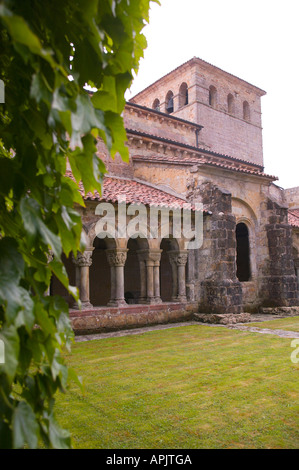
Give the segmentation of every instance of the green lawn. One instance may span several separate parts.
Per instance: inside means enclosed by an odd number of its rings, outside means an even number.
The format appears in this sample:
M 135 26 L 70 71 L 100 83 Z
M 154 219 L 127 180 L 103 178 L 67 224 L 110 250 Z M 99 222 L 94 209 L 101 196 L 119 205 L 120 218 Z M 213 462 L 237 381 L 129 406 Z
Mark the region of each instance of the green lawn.
M 273 336 L 209 326 L 196 325 L 154 331 L 130 336 L 89 341 L 75 344 L 67 360 L 85 380 L 85 394 L 74 384 L 66 395 L 59 395 L 57 407 L 57 420 L 72 432 L 73 448 L 135 449 L 250 448 L 299 448 L 298 407 L 299 364 L 291 363 L 290 357 L 292 350 L 290 340 Z
M 259 322 L 253 322 L 247 325 L 252 326 L 256 326 L 262 328 L 275 329 L 279 329 L 292 331 L 299 332 L 299 316 L 294 316 L 296 317 L 288 317 L 281 319 L 277 319 L 269 321 Z

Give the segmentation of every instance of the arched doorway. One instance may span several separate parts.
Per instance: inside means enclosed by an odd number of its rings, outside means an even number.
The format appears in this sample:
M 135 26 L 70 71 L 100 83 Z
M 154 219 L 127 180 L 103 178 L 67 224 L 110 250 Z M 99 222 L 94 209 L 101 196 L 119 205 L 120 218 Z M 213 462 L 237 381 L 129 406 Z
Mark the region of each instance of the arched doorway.
M 92 263 L 89 269 L 90 283 L 90 301 L 93 306 L 106 306 L 110 300 L 111 294 L 111 280 L 110 267 L 107 259 L 106 250 L 109 248 L 114 249 L 116 245 L 115 240 L 106 238 L 100 239 L 102 238 L 95 237 L 93 244 L 94 249 L 92 256 Z
M 136 238 L 129 238 L 127 246 L 128 249 L 126 263 L 124 269 L 124 285 L 125 299 L 128 304 L 133 304 L 145 302 L 146 293 L 145 288 L 146 284 L 145 277 L 145 263 L 143 255 L 149 248 L 147 239 L 138 237 Z
M 245 282 L 249 281 L 251 276 L 250 257 L 250 250 L 249 233 L 247 225 L 243 222 L 239 222 L 236 227 L 236 257 L 237 273 L 237 277 L 240 282 Z
M 185 300 L 186 296 L 186 265 L 188 257 L 184 251 L 180 250 L 178 241 L 174 238 L 171 237 L 167 238 L 163 238 L 160 245 L 161 253 L 160 275 L 161 297 L 162 301 L 167 302 L 172 301 L 176 302 Z

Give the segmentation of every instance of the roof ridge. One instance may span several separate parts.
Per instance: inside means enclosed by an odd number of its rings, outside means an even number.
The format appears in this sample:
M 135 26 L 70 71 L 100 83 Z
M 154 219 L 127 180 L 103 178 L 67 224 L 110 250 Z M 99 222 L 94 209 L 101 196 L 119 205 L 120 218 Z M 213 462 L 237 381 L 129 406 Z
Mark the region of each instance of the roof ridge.
M 216 69 L 227 75 L 237 79 L 248 85 L 253 88 L 262 92 L 264 96 L 266 94 L 265 90 L 262 89 L 233 74 L 226 71 L 198 57 L 194 56 L 194 57 L 179 65 L 146 87 L 132 97 L 131 100 L 134 100 L 137 96 L 141 94 L 152 86 L 156 84 L 180 68 L 185 66 L 190 63 L 195 62 L 200 62 Z
M 186 198 L 179 194 L 174 191 L 169 191 L 154 184 L 146 181 L 135 178 L 128 178 L 115 175 L 113 175 L 105 174 L 104 177 L 109 178 L 119 179 L 120 180 L 131 181 L 147 186 L 147 187 L 155 189 L 166 194 L 182 200 L 182 201 L 187 202 Z
M 251 162 L 247 160 L 239 159 L 226 154 L 221 154 L 217 152 L 210 150 L 205 149 L 201 147 L 197 147 L 169 139 L 153 134 L 149 134 L 134 129 L 126 128 L 127 133 L 134 133 L 138 135 L 157 139 L 167 143 L 171 143 L 182 147 L 191 149 L 196 151 L 205 153 L 214 156 L 225 158 L 241 163 L 252 166 L 257 167 L 263 171 L 264 167 L 256 163 Z

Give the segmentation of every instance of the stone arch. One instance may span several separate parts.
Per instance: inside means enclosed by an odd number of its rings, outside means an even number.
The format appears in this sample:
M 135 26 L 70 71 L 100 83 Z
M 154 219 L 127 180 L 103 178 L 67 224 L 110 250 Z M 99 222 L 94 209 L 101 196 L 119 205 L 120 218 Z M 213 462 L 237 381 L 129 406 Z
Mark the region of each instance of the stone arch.
M 258 224 L 258 220 L 254 210 L 252 208 L 247 202 L 239 198 L 232 197 L 232 212 L 236 219 L 236 225 L 243 222 L 246 226 L 248 231 L 249 246 L 250 268 L 250 280 L 255 280 L 257 273 L 257 242 Z
M 215 86 L 211 85 L 209 88 L 209 105 L 214 108 L 216 108 L 217 104 L 217 88 L 216 90 Z
M 149 244 L 147 238 L 136 237 L 127 239 L 127 257 L 124 269 L 124 294 L 126 302 L 130 304 L 135 303 L 144 303 L 146 299 L 145 282 L 146 273 L 145 256 L 149 250 Z
M 250 248 L 250 243 L 248 225 L 243 221 L 241 221 L 236 224 L 236 273 L 237 277 L 240 282 L 248 282 L 251 278 Z
M 165 102 L 165 112 L 169 114 L 174 112 L 174 95 L 172 91 L 170 90 L 169 90 L 166 95 Z
M 111 275 L 110 268 L 107 257 L 107 249 L 116 249 L 116 243 L 115 239 L 112 239 L 95 237 L 93 241 L 92 263 L 89 268 L 90 288 L 90 301 L 93 306 L 103 306 L 108 304 L 110 300 L 111 286 Z
M 161 296 L 162 301 L 186 302 L 186 266 L 188 258 L 188 254 L 187 250 L 182 250 L 180 240 L 171 237 L 168 238 L 162 238 L 160 246 L 161 250 L 161 265 L 160 274 Z
M 156 98 L 153 103 L 152 108 L 153 109 L 157 111 L 160 111 L 160 100 L 157 98 Z
M 232 199 L 232 211 L 234 215 L 235 215 L 237 220 L 243 217 L 246 219 L 248 219 L 249 223 L 253 223 L 255 226 L 257 223 L 258 218 L 255 211 L 250 204 L 243 199 L 238 197 L 233 196 Z
M 246 101 L 244 101 L 243 104 L 243 119 L 247 121 L 250 121 L 250 107 L 248 102 Z
M 179 108 L 180 108 L 187 105 L 188 103 L 188 86 L 186 82 L 184 82 L 180 85 L 179 92 Z
M 107 249 L 124 248 L 126 243 L 125 239 L 109 237 L 103 235 L 101 238 L 101 234 L 97 234 L 96 230 L 97 220 L 90 225 L 90 226 L 87 233 L 87 246 L 88 246 L 92 247 L 95 241 L 96 238 L 105 240 L 105 244 Z
M 230 114 L 234 114 L 234 98 L 232 94 L 230 92 L 227 97 L 227 103 L 228 113 Z
M 172 265 L 171 252 L 177 252 L 179 248 L 178 243 L 176 239 L 167 238 L 163 238 L 160 243 L 161 254 L 160 275 L 161 297 L 162 301 L 166 302 L 169 301 L 176 301 L 175 296 L 174 281 L 175 283 L 174 274 L 174 268 Z

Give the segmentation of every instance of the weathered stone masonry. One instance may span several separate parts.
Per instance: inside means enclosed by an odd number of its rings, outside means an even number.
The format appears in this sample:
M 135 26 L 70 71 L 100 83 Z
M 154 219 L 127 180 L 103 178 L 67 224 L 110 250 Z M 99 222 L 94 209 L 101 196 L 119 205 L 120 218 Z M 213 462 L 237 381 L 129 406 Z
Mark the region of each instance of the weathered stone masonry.
M 267 268 L 265 273 L 263 297 L 265 306 L 293 306 L 298 305 L 298 299 L 297 280 L 295 274 L 294 263 L 292 249 L 292 230 L 288 222 L 288 211 L 287 207 L 283 207 L 268 199 L 267 203 L 268 223 L 265 228 L 267 235 L 269 251 L 269 259 L 267 264 Z

